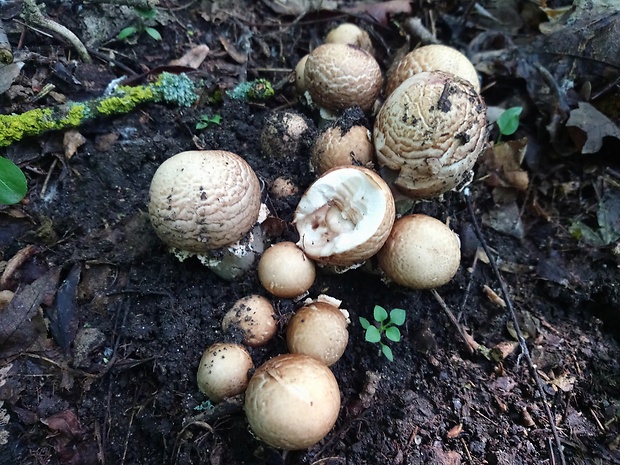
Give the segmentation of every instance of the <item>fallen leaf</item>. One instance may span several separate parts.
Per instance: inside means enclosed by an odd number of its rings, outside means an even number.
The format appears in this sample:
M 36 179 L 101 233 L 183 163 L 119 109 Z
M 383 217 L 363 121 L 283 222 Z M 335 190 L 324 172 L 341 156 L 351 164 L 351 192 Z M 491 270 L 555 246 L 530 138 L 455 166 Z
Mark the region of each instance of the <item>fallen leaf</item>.
M 275 12 L 284 15 L 293 15 L 295 16 L 300 15 L 308 11 L 322 9 L 333 10 L 337 8 L 338 4 L 336 1 L 332 0 L 263 0 L 264 5 L 265 4 Z
M 23 62 L 15 62 L 8 65 L 0 67 L 0 94 L 2 94 L 8 90 L 19 75 L 20 71 L 24 64 Z
M 45 301 L 49 301 L 55 294 L 59 278 L 60 268 L 54 268 L 30 284 L 18 290 L 9 304 L 0 314 L 0 358 L 5 358 L 26 351 L 36 340 L 41 335 L 46 335 L 46 330 L 40 310 L 40 305 Z
M 63 143 L 65 158 L 70 159 L 76 153 L 79 147 L 85 144 L 86 138 L 76 129 L 71 129 L 66 131 L 63 138 Z
M 55 305 L 47 314 L 50 321 L 49 326 L 50 333 L 56 342 L 63 350 L 67 351 L 74 339 L 78 328 L 76 300 L 77 289 L 81 273 L 81 266 L 78 262 L 72 268 L 67 277 L 60 286 L 56 295 Z
M 590 104 L 585 102 L 580 102 L 578 108 L 571 111 L 566 126 L 578 128 L 585 132 L 587 138 L 581 150 L 582 154 L 589 154 L 598 152 L 602 146 L 604 137 L 608 136 L 620 139 L 620 128 L 606 116 Z
M 208 55 L 210 50 L 208 46 L 204 44 L 202 44 L 193 48 L 186 53 L 179 59 L 173 60 L 168 65 L 175 66 L 185 66 L 196 69 L 201 65 Z

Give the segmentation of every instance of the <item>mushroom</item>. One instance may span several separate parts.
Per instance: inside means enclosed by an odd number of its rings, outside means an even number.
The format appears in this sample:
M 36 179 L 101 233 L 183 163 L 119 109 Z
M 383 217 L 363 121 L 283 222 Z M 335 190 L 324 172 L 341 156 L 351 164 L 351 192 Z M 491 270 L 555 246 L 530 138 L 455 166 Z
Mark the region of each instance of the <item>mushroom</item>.
M 280 199 L 288 197 L 297 194 L 299 189 L 295 183 L 291 180 L 285 177 L 280 176 L 275 179 L 272 183 L 270 187 L 270 193 L 276 198 Z
M 336 43 L 354 45 L 372 54 L 373 52 L 373 48 L 371 40 L 367 32 L 355 24 L 349 23 L 343 23 L 331 30 L 325 38 L 324 43 Z
M 261 203 L 261 190 L 258 178 L 248 163 L 236 154 L 220 150 L 210 151 L 188 151 L 177 154 L 163 162 L 153 176 L 150 188 L 149 212 L 152 224 L 157 234 L 168 246 L 185 254 L 201 254 L 233 244 L 243 238 L 258 220 Z
M 348 313 L 329 303 L 322 301 L 309 302 L 294 313 L 288 324 L 286 334 L 286 340 L 289 352 L 309 355 L 328 366 L 333 365 L 341 358 L 346 348 L 348 341 L 347 319 Z
M 487 134 L 484 102 L 469 82 L 448 73 L 436 71 L 419 73 L 405 80 L 388 98 L 377 115 L 374 127 L 374 139 L 378 164 L 396 172 L 395 186 L 403 193 L 414 200 L 435 197 L 458 186 L 468 174 L 485 147 Z
M 374 155 L 374 146 L 371 141 L 371 135 L 369 130 L 364 126 L 357 125 L 348 127 L 337 124 L 336 125 L 328 127 L 321 132 L 313 145 L 310 163 L 312 170 L 322 174 L 337 166 L 356 165 L 361 165 L 366 166 L 373 163 Z
M 459 237 L 444 223 L 432 217 L 421 214 L 413 214 L 402 217 L 395 222 L 391 232 L 385 244 L 377 255 L 379 266 L 388 278 L 400 285 L 415 289 L 426 289 L 435 288 L 445 284 L 451 280 L 457 272 L 461 259 Z
M 383 78 L 379 65 L 372 55 L 361 48 L 351 45 L 330 43 L 321 45 L 310 53 L 305 65 L 304 78 L 307 90 L 316 105 L 331 112 L 339 112 L 354 106 L 358 106 L 364 111 L 370 110 L 378 96 L 383 83 Z
M 376 253 L 386 240 L 395 218 L 395 203 L 389 187 L 378 174 L 367 168 L 352 166 L 334 168 L 326 173 L 313 183 L 303 195 L 297 207 L 294 217 L 294 223 L 300 236 L 298 244 L 310 258 L 326 264 L 347 267 L 359 265 Z
M 234 328 L 240 329 L 244 337 L 244 343 L 252 347 L 257 347 L 266 344 L 275 334 L 277 330 L 276 314 L 272 305 L 269 300 L 264 297 L 257 295 L 250 295 L 237 300 L 235 303 L 225 315 L 222 322 L 222 329 L 226 332 Z
M 244 392 L 249 382 L 248 371 L 254 367 L 251 357 L 245 348 L 241 345 L 229 343 L 214 343 L 203 354 L 200 361 L 197 376 L 198 387 L 214 403 L 221 402 L 224 398 L 234 396 Z
M 285 354 L 274 357 L 258 368 L 252 377 L 246 390 L 244 408 L 251 429 L 258 438 L 273 447 L 286 450 L 297 450 L 307 448 L 315 444 L 327 435 L 337 420 L 340 406 L 340 396 L 338 384 L 330 369 L 317 360 L 309 356 L 300 354 Z
M 295 80 L 296 90 L 298 95 L 302 95 L 307 89 L 305 82 L 305 75 L 304 77 L 305 69 L 305 65 L 309 55 L 307 54 L 300 59 L 295 68 Z
M 277 297 L 284 298 L 294 298 L 307 292 L 314 282 L 316 274 L 315 265 L 294 242 L 280 242 L 269 247 L 261 257 L 258 264 L 258 276 L 261 283 L 270 293 Z
M 448 46 L 437 44 L 432 44 L 417 48 L 404 56 L 392 70 L 388 74 L 386 95 L 390 94 L 404 81 L 415 74 L 426 71 L 441 71 L 450 73 L 468 81 L 472 84 L 476 92 L 480 93 L 480 84 L 477 72 L 470 60 L 463 54 L 457 50 Z
M 301 114 L 297 112 L 287 110 L 285 111 L 275 111 L 270 113 L 265 119 L 260 141 L 262 153 L 271 158 L 275 158 L 296 157 L 301 155 L 305 155 L 306 150 L 313 144 L 316 136 L 316 130 L 313 122 Z

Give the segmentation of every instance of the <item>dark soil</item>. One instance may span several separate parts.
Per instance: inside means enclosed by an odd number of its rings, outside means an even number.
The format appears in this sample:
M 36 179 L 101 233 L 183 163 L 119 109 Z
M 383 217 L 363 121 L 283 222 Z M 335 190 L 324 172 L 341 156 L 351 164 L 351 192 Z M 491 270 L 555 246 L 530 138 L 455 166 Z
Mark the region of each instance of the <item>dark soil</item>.
M 404 43 L 394 28 L 345 15 L 318 13 L 301 17 L 279 16 L 259 2 L 247 2 L 245 11 L 239 7 L 211 15 L 197 3 L 169 10 L 175 20 L 158 28 L 164 37 L 160 44 L 143 34 L 134 46 L 117 40 L 106 45 L 117 51 L 116 58 L 137 71 L 164 65 L 200 42 L 209 45 L 211 53 L 192 77 L 208 94 L 260 76 L 280 84 L 273 99 L 263 102 L 224 101 L 213 105 L 201 103 L 187 110 L 150 104 L 131 114 L 94 122 L 78 129 L 87 140 L 71 158 L 63 156 L 63 134 L 53 133 L 14 144 L 0 153 L 19 163 L 28 175 L 29 195 L 20 205 L 0 209 L 0 266 L 28 248 L 28 258 L 1 283 L 6 289 L 36 293 L 51 324 L 40 330 L 33 346 L 21 347 L 13 340 L 0 342 L 4 358 L 0 368 L 0 407 L 10 415 L 3 427 L 9 438 L 0 450 L 1 464 L 374 464 L 561 464 L 545 405 L 552 411 L 567 464 L 620 464 L 620 324 L 620 271 L 611 246 L 595 247 L 579 242 L 567 231 L 573 220 L 595 221 L 601 185 L 613 188 L 612 144 L 606 144 L 597 156 L 553 158 L 549 139 L 537 130 L 545 122 L 535 109 L 523 118 L 522 132 L 540 149 L 531 165 L 529 190 L 515 194 L 523 229 L 522 238 L 490 228 L 497 206 L 494 188 L 481 180 L 482 167 L 471 187 L 474 212 L 505 280 L 544 392 L 544 400 L 518 346 L 501 360 L 470 352 L 432 293 L 385 284 L 378 276 L 358 269 L 341 275 L 320 272 L 308 295 L 328 294 L 342 300 L 351 317 L 349 349 L 333 369 L 341 389 L 342 405 L 338 423 L 323 441 L 308 450 L 285 453 L 267 447 L 251 435 L 238 400 L 209 407 L 195 380 L 199 357 L 211 343 L 234 338 L 221 332 L 221 318 L 237 299 L 252 293 L 267 295 L 253 270 L 235 282 L 222 281 L 195 259 L 179 262 L 156 237 L 146 213 L 150 180 L 158 165 L 179 151 L 195 149 L 225 149 L 243 156 L 267 186 L 279 175 L 289 176 L 304 191 L 313 179 L 304 156 L 269 158 L 262 154 L 259 141 L 265 115 L 288 106 L 316 118 L 296 101 L 287 71 L 337 23 L 354 20 L 371 31 L 386 69 L 396 48 Z M 510 311 L 491 300 L 482 288 L 486 285 L 500 294 L 499 280 L 489 265 L 475 257 L 479 243 L 463 195 L 453 191 L 442 200 L 415 204 L 411 210 L 441 218 L 460 234 L 463 247 L 462 265 L 453 281 L 437 290 L 465 329 L 485 348 L 515 342 Z M 93 66 L 69 61 L 71 50 L 58 41 L 27 30 L 23 47 L 52 61 L 27 61 L 19 81 L 31 93 L 35 77 L 54 83 L 70 101 L 97 96 L 120 70 L 99 62 Z M 365 338 L 357 316 L 371 318 L 374 305 L 408 310 L 400 343 L 390 343 L 395 360 L 390 362 Z M 273 242 L 298 239 L 291 221 L 300 193 L 280 201 L 264 195 L 273 215 L 287 222 L 272 238 Z M 89 88 L 78 85 L 62 87 L 51 70 L 54 62 L 70 67 L 75 76 L 90 76 Z M 266 346 L 250 350 L 256 366 L 287 349 L 282 332 Z M 81 32 L 80 13 L 61 3 L 48 6 L 49 16 L 67 19 L 66 26 Z M 55 103 L 51 96 L 31 105 L 25 97 L 0 97 L 7 113 Z M 282 328 L 300 302 L 272 298 Z M 222 46 L 223 39 L 249 51 L 246 61 L 238 64 Z M 464 44 L 477 32 L 450 33 L 443 22 L 443 41 Z M 221 115 L 221 124 L 196 131 L 196 123 L 201 115 Z M 512 93 L 489 92 L 489 104 L 518 97 L 520 83 Z M 487 76 L 487 81 L 507 90 L 510 80 Z M 460 6 L 443 6 L 445 14 L 457 14 Z M 20 36 L 9 35 L 15 46 Z M 79 8 L 97 9 L 94 3 Z

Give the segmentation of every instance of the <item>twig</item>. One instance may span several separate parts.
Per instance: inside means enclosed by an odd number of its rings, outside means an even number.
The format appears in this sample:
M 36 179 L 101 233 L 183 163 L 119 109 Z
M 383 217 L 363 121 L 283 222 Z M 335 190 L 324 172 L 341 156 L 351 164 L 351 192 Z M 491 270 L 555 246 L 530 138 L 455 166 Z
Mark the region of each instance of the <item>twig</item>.
M 432 32 L 425 27 L 420 19 L 415 17 L 412 17 L 405 21 L 404 28 L 413 36 L 419 39 L 419 40 L 422 45 L 435 44 L 439 44 L 440 42 L 434 35 Z
M 462 191 L 464 196 L 468 212 L 471 218 L 476 235 L 488 258 L 489 263 L 500 285 L 501 292 L 510 314 L 521 350 L 530 371 L 531 375 L 534 379 L 546 413 L 559 454 L 561 465 L 566 465 L 563 448 L 556 425 L 554 416 L 550 409 L 542 382 L 537 372 L 537 367 L 533 362 L 526 342 L 516 316 L 516 312 L 509 295 L 507 287 L 498 268 L 494 258 L 485 240 L 476 218 L 471 199 L 469 186 Z M 551 452 L 553 459 L 553 452 Z
M 12 49 L 7 36 L 5 32 L 2 20 L 0 18 L 0 64 L 5 65 L 9 64 L 13 62 L 13 58 Z
M 84 62 L 88 63 L 92 63 L 92 60 L 82 41 L 71 31 L 64 26 L 44 16 L 34 0 L 24 0 L 22 15 L 24 19 L 27 23 L 37 25 L 47 29 L 57 34 L 71 44 L 76 50 Z
M 479 344 L 474 340 L 472 336 L 467 333 L 463 327 L 458 321 L 450 309 L 442 298 L 435 289 L 431 289 L 431 292 L 446 314 L 452 323 L 456 328 L 463 341 L 464 341 L 468 350 L 471 354 L 475 353 L 479 349 Z

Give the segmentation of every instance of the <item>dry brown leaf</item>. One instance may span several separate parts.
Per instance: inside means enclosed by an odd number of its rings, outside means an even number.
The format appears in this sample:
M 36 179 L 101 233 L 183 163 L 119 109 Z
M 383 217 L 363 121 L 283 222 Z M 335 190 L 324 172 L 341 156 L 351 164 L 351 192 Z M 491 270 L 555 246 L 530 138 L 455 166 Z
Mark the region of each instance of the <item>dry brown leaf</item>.
M 586 135 L 586 140 L 581 149 L 582 154 L 589 154 L 598 152 L 602 146 L 604 137 L 608 136 L 620 139 L 620 128 L 606 116 L 590 104 L 585 102 L 580 102 L 578 108 L 571 111 L 566 126 L 580 128 Z
M 205 44 L 201 44 L 193 48 L 186 53 L 179 59 L 173 60 L 168 65 L 175 66 L 184 66 L 196 69 L 199 68 L 208 55 L 210 51 L 209 47 Z
M 86 143 L 86 138 L 76 129 L 71 129 L 66 131 L 63 138 L 63 143 L 65 158 L 69 159 L 77 152 L 78 148 Z

